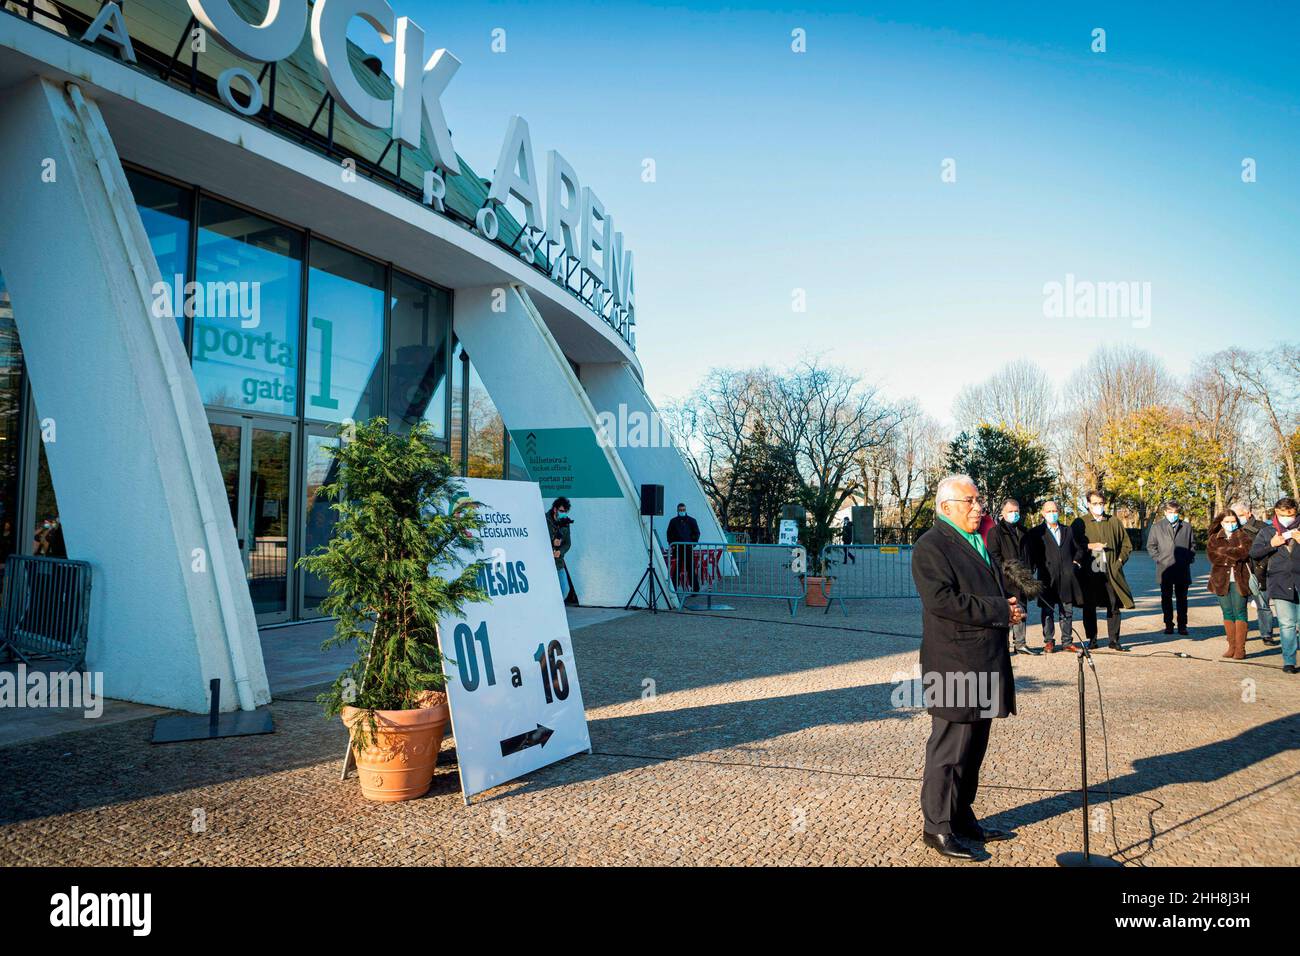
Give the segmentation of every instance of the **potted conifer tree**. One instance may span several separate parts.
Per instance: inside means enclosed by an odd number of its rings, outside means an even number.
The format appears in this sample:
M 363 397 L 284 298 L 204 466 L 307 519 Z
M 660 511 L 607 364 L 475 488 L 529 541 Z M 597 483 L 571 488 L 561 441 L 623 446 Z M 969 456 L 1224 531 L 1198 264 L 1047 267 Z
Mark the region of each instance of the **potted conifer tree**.
M 320 610 L 337 618 L 334 633 L 322 647 L 353 645 L 357 657 L 320 699 L 328 717 L 338 716 L 350 730 L 363 796 L 387 802 L 416 798 L 428 791 L 449 717 L 438 634 L 438 618 L 486 597 L 476 582 L 479 520 L 473 508 L 448 508 L 463 492 L 448 458 L 435 443 L 426 422 L 415 425 L 406 436 L 389 433 L 385 418 L 341 430 L 341 444 L 331 451 L 339 465 L 336 480 L 321 489 L 338 516 L 331 541 L 298 561 L 308 572 L 328 580 L 329 590 Z M 464 569 L 449 579 L 435 572 L 447 567 Z
M 805 595 L 805 604 L 810 607 L 825 607 L 835 578 L 827 574 L 828 569 L 824 557 L 824 548 L 831 543 L 831 533 L 828 525 L 815 521 L 810 528 L 806 529 L 806 546 L 808 570 L 804 577 Z

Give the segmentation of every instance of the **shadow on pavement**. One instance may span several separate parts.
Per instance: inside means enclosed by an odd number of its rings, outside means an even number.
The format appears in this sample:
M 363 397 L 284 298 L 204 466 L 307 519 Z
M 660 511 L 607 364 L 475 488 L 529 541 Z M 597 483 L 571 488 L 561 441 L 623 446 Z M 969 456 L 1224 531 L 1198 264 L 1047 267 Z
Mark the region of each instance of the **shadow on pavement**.
M 1111 786 L 1117 798 L 1143 795 L 1170 785 L 1211 783 L 1277 755 L 1300 749 L 1300 715 L 1292 714 L 1249 729 L 1234 737 L 1181 751 L 1135 759 L 1132 772 L 1112 779 Z M 1076 792 L 1045 798 L 990 816 L 986 821 L 990 826 L 1007 829 L 1026 826 L 1073 811 L 1078 814 L 1081 804 L 1081 792 Z M 1245 794 L 1195 816 L 1157 829 L 1152 818 L 1147 839 L 1125 850 L 1141 846 L 1151 850 L 1155 839 L 1206 815 L 1229 807 L 1252 795 Z M 1090 784 L 1090 805 L 1104 806 L 1107 792 L 1105 784 Z M 1270 784 L 1274 786 L 1299 775 L 1294 773 Z M 1109 832 L 1103 842 L 1109 844 Z

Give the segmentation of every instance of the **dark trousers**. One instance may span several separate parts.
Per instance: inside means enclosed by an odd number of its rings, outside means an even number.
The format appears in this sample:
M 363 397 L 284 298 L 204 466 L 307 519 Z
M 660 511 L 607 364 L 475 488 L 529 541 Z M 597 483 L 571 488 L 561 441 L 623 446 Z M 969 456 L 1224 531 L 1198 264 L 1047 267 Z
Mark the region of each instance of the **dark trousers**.
M 673 543 L 676 579 L 675 584 L 677 590 L 684 591 L 688 586 L 692 592 L 699 592 L 698 572 L 694 559 L 694 545 L 690 543 Z
M 1057 611 L 1059 607 L 1060 618 L 1061 644 L 1068 645 L 1072 643 L 1072 637 L 1071 633 L 1074 608 L 1071 604 L 1062 604 L 1052 607 L 1044 607 L 1041 612 L 1042 628 L 1044 643 L 1055 642 L 1056 622 Z
M 1172 627 L 1175 623 L 1175 602 L 1177 609 L 1177 628 L 1187 629 L 1188 617 L 1187 598 L 1190 582 L 1184 579 L 1180 579 L 1167 571 L 1161 577 L 1161 603 L 1165 627 Z
M 1110 643 L 1119 643 L 1121 622 L 1120 617 L 1120 600 L 1112 585 L 1107 581 L 1105 585 L 1108 635 Z M 1095 640 L 1098 632 L 1097 615 L 1097 608 L 1090 597 L 1085 602 L 1083 609 L 1083 621 L 1085 636 L 1089 641 Z
M 988 746 L 992 718 L 980 719 L 970 723 L 955 723 L 933 715 L 931 734 L 927 743 L 921 795 L 925 832 L 933 834 L 952 833 L 971 830 L 978 824 L 972 808 L 977 792 L 979 770 Z

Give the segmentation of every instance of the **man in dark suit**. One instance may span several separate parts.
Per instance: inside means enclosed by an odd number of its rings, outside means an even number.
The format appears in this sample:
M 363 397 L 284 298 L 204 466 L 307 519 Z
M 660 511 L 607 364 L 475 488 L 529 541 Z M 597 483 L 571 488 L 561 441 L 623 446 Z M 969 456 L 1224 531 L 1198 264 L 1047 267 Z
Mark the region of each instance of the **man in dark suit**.
M 966 475 L 952 475 L 940 482 L 936 495 L 936 522 L 918 541 L 913 550 L 912 572 L 922 604 L 923 628 L 920 661 L 926 706 L 932 718 L 932 731 L 927 744 L 921 798 L 924 821 L 924 843 L 946 857 L 969 860 L 976 856 L 964 840 L 984 843 L 1012 838 L 1013 834 L 980 826 L 973 812 L 980 767 L 988 745 L 992 719 L 1015 714 L 1014 682 L 1008 646 L 1009 628 L 1026 617 L 1018 600 L 1006 593 L 1000 569 L 992 562 L 978 533 L 984 506 L 975 483 Z
M 670 520 L 667 531 L 667 538 L 676 568 L 677 584 L 681 586 L 689 582 L 692 591 L 699 592 L 698 575 L 694 560 L 694 544 L 700 540 L 700 531 L 697 521 L 689 515 L 685 503 L 678 503 L 675 517 Z
M 1072 649 L 1072 621 L 1074 608 L 1083 605 L 1083 593 L 1078 579 L 1079 561 L 1075 540 L 1070 530 L 1061 526 L 1059 506 L 1055 500 L 1048 500 L 1042 507 L 1043 522 L 1029 532 L 1026 538 L 1027 558 L 1043 588 L 1038 598 L 1041 615 L 1045 654 L 1055 652 L 1056 614 L 1060 614 L 1062 651 Z
M 1169 499 L 1164 506 L 1164 519 L 1154 523 L 1148 532 L 1147 541 L 1148 554 L 1154 562 L 1161 591 L 1161 602 L 1166 634 L 1173 634 L 1175 627 L 1175 607 L 1178 634 L 1188 636 L 1188 593 L 1192 578 L 1192 567 L 1195 560 L 1195 542 L 1191 523 L 1183 519 L 1181 503 Z
M 1002 504 L 1000 516 L 993 527 L 983 536 L 990 561 L 1002 571 L 1010 561 L 1024 562 L 1026 533 L 1021 522 L 1020 502 L 1016 499 L 1008 497 Z M 1031 654 L 1027 641 L 1027 621 L 1011 626 L 1010 633 L 1012 640 L 1011 654 Z M 1026 594 L 1005 580 L 1008 596 L 1014 596 L 1023 608 L 1029 607 Z

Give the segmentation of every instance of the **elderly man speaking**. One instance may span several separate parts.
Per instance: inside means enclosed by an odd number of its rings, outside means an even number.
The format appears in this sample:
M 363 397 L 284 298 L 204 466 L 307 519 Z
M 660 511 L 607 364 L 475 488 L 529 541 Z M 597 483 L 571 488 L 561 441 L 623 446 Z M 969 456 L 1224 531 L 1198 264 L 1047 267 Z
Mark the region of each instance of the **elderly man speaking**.
M 1025 618 L 1024 608 L 1004 588 L 1001 569 L 991 562 L 978 532 L 985 505 L 973 480 L 964 474 L 943 478 L 936 491 L 936 522 L 915 544 L 911 568 L 923 609 L 923 631 L 920 660 L 926 704 L 933 721 L 927 747 L 921 795 L 925 844 L 946 857 L 971 861 L 976 855 L 965 841 L 984 843 L 1012 838 L 1013 834 L 980 826 L 973 811 L 980 767 L 987 748 L 992 718 L 1015 714 L 1014 681 L 1008 649 L 1008 629 Z

